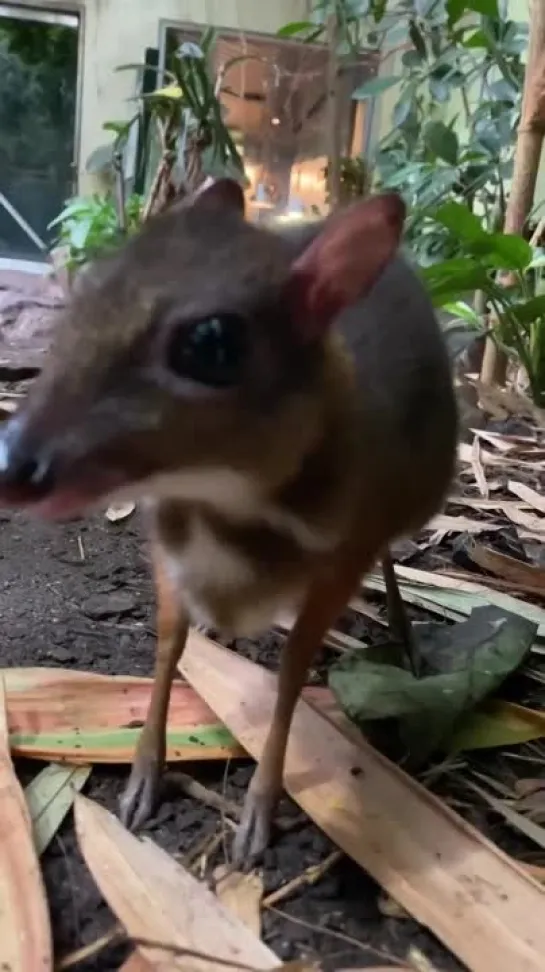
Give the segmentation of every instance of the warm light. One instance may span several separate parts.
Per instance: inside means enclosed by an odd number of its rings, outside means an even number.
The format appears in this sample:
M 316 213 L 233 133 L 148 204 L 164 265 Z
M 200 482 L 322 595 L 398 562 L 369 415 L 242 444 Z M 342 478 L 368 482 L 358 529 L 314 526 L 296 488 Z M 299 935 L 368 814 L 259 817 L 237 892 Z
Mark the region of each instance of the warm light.
M 279 117 L 275 116 L 271 118 L 271 125 L 275 126 L 275 127 L 280 125 L 281 121 Z

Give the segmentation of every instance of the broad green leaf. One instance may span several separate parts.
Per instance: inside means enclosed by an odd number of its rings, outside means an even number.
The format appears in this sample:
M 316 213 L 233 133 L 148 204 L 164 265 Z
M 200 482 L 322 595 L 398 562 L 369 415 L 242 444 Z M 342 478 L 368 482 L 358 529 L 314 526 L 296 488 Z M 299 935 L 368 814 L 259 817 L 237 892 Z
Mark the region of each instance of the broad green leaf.
M 537 631 L 537 626 L 524 618 L 502 612 L 491 605 L 474 609 L 468 619 L 453 626 L 430 624 L 414 626 L 413 631 L 424 674 L 417 678 L 407 671 L 390 664 L 381 664 L 369 658 L 365 649 L 346 655 L 330 669 L 329 683 L 340 704 L 348 716 L 359 724 L 387 718 L 398 719 L 401 738 L 405 741 L 412 762 L 422 762 L 437 749 L 447 747 L 458 719 L 498 688 L 509 674 L 516 670 L 528 655 Z
M 428 122 L 424 130 L 424 137 L 427 146 L 433 155 L 452 165 L 456 165 L 458 157 L 458 140 L 455 132 L 442 122 L 438 121 Z
M 545 295 L 543 294 L 530 298 L 526 302 L 516 304 L 510 308 L 510 313 L 520 322 L 526 324 L 530 324 L 545 315 Z
M 25 789 L 25 796 L 32 824 L 35 848 L 39 856 L 44 852 L 62 824 L 73 803 L 75 794 L 82 789 L 91 772 L 91 767 L 83 766 L 78 767 L 51 763 L 36 775 Z
M 402 79 L 398 76 L 391 76 L 387 77 L 376 77 L 369 80 L 355 90 L 351 97 L 356 100 L 363 100 L 378 96 L 398 83 Z
M 456 235 L 460 240 L 471 241 L 482 238 L 486 235 L 480 219 L 465 205 L 454 201 L 450 201 L 440 206 L 434 215 L 435 220 L 443 225 Z
M 294 36 L 308 30 L 315 30 L 316 25 L 309 21 L 297 21 L 286 24 L 277 31 L 277 36 L 286 38 Z
M 491 235 L 489 241 L 491 246 L 501 259 L 506 269 L 521 270 L 525 270 L 531 262 L 533 255 L 532 249 L 529 243 L 520 236 L 515 234 L 509 234 L 497 233 Z
M 460 300 L 450 303 L 443 304 L 443 309 L 448 313 L 467 322 L 472 325 L 479 326 L 481 322 L 479 316 L 470 305 L 463 301 Z
M 497 18 L 499 17 L 498 0 L 465 0 L 464 5 L 466 9 L 482 15 Z
M 502 700 L 495 700 L 484 703 L 472 712 L 466 714 L 459 720 L 449 746 L 451 751 L 455 752 L 511 746 L 539 739 L 545 737 L 545 714 Z

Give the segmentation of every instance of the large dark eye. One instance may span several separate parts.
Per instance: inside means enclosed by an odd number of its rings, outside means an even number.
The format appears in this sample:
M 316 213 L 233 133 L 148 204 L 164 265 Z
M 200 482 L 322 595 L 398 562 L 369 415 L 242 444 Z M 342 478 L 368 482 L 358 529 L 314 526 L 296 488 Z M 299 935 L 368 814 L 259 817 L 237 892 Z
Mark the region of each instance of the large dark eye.
M 247 331 L 246 322 L 236 314 L 221 314 L 179 326 L 173 335 L 167 349 L 167 362 L 170 369 L 180 376 L 208 386 L 217 387 L 230 387 L 239 381 L 247 350 Z

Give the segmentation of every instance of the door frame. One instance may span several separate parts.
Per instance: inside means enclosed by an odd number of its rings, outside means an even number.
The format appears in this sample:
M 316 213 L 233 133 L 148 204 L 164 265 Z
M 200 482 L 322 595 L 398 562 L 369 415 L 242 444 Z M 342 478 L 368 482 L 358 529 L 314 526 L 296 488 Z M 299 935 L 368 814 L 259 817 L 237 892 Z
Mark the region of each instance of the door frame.
M 0 23 L 4 17 L 11 16 L 15 19 L 36 21 L 46 23 L 54 23 L 62 16 L 70 15 L 78 20 L 77 76 L 76 81 L 76 106 L 74 124 L 72 169 L 74 174 L 74 183 L 77 190 L 81 143 L 81 126 L 83 83 L 85 26 L 85 4 L 83 0 L 14 0 L 0 3 Z M 49 264 L 49 258 L 45 255 L 33 261 L 6 257 L 0 257 L 0 269 L 14 269 L 43 274 Z M 19 224 L 31 239 L 32 238 L 23 225 Z

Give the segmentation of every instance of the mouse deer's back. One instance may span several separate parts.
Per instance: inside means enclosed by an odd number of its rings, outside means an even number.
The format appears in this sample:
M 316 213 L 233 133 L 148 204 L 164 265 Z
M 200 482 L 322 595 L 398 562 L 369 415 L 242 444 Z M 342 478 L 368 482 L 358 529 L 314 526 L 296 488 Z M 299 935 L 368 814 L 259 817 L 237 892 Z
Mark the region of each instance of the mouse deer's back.
M 389 264 L 366 296 L 339 317 L 338 329 L 354 363 L 358 392 L 358 423 L 362 482 L 373 480 L 394 533 L 422 525 L 438 508 L 442 502 L 454 472 L 457 435 L 457 410 L 448 351 L 431 302 L 416 273 L 403 257 L 397 255 Z

